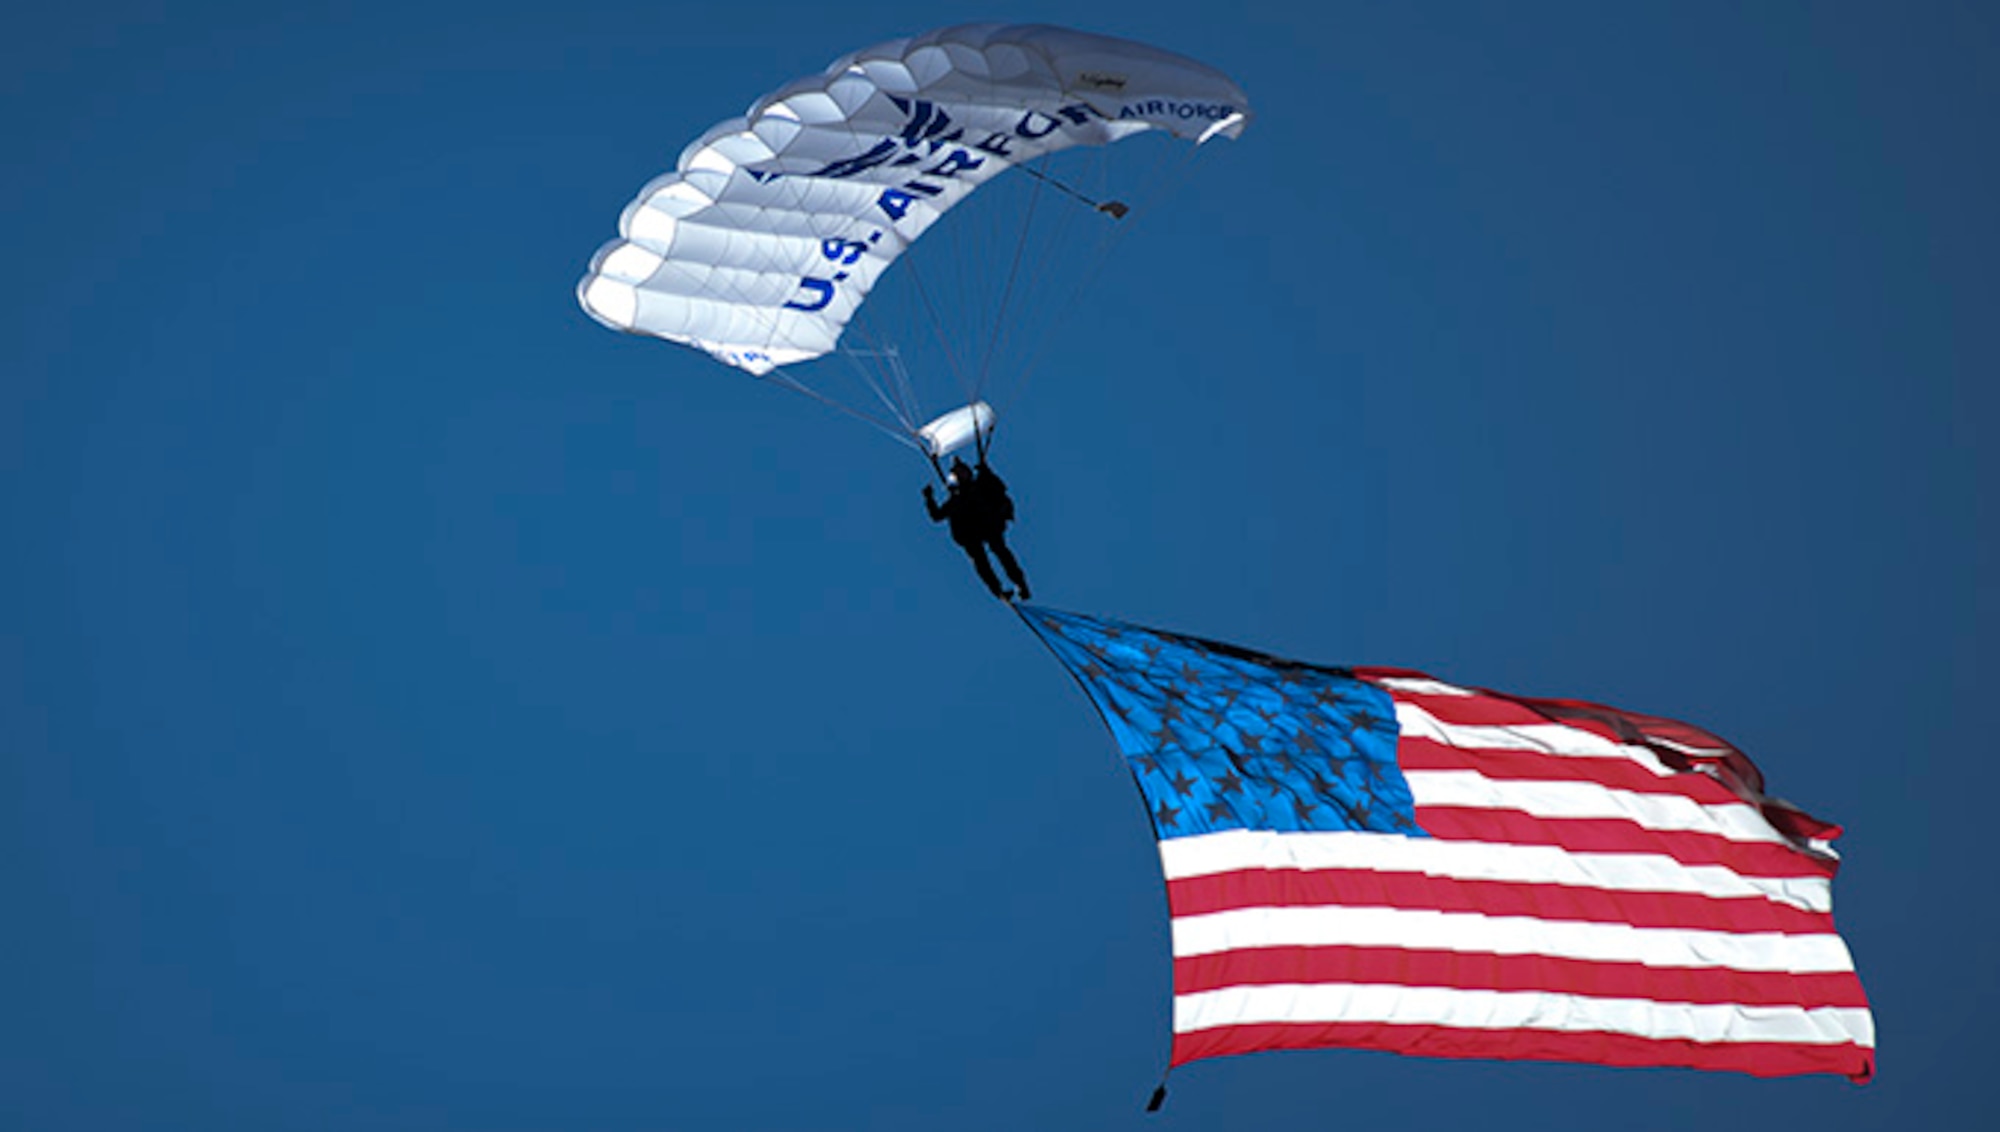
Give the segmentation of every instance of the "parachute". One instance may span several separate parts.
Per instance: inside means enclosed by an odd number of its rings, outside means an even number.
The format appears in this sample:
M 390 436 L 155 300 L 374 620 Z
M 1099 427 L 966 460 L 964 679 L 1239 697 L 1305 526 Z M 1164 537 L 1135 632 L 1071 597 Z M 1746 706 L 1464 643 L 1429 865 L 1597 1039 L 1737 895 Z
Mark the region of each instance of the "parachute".
M 1044 188 L 1077 199 L 1059 202 L 1067 216 L 1090 204 L 1092 221 L 1111 226 L 1130 209 L 1125 200 L 1098 200 L 1044 170 L 1050 156 L 1074 148 L 1100 148 L 1145 132 L 1195 144 L 1240 134 L 1249 118 L 1246 98 L 1233 80 L 1201 63 L 1147 45 L 1053 26 L 987 24 L 945 28 L 867 48 L 757 100 L 742 117 L 720 122 L 684 149 L 674 170 L 651 181 L 623 211 L 618 237 L 599 249 L 576 290 L 583 310 L 608 327 L 696 347 L 727 365 L 806 393 L 871 423 L 933 459 L 970 443 L 984 447 L 998 414 L 984 394 L 1010 306 L 1033 289 L 1018 279 L 1036 266 L 1023 243 L 958 264 L 991 292 L 994 276 L 1005 278 L 981 340 L 946 328 L 953 311 L 917 280 L 916 295 L 958 385 L 958 407 L 934 419 L 904 354 L 906 323 L 843 345 L 843 336 L 888 269 L 950 211 L 1007 170 L 1023 170 L 1031 204 L 1002 218 L 1002 227 L 1023 231 Z M 853 361 L 866 393 L 852 397 L 826 380 L 805 381 L 782 369 L 839 351 Z M 1058 250 L 1078 241 L 1058 236 Z

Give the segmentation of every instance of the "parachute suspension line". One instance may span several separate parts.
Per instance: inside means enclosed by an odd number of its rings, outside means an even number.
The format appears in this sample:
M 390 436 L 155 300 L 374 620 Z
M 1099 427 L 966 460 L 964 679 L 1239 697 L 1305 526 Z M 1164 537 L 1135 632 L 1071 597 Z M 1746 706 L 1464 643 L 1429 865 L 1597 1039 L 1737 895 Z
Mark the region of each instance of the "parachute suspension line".
M 1153 204 L 1169 195 L 1184 182 L 1202 147 L 1194 146 L 1181 151 L 1176 161 L 1174 149 L 1165 150 L 1153 164 L 1149 175 L 1143 183 L 1151 187 L 1136 210 L 1142 214 L 1150 212 Z M 1106 231 L 1089 257 L 1091 261 L 1079 275 L 1068 302 L 1056 310 L 1051 320 L 1058 320 L 1077 308 L 1083 295 L 1103 272 L 1111 257 L 1112 250 L 1133 230 L 1133 226 L 1119 224 Z M 1047 354 L 1048 344 L 1056 337 L 1051 332 L 1040 335 L 1033 354 L 1029 357 L 1014 388 L 1014 394 L 1018 397 Z
M 985 349 L 978 368 L 973 393 L 974 401 L 984 394 L 990 375 L 992 362 L 1001 338 L 1006 334 L 1008 309 L 1033 227 L 1040 196 L 1040 185 L 1046 181 L 1031 165 L 1023 165 L 1018 167 L 1038 174 L 1036 190 L 1030 197 L 1026 215 L 1019 225 L 1009 268 L 993 318 L 993 323 L 986 335 Z M 984 456 L 984 440 L 980 444 L 980 456 Z
M 972 384 L 958 358 L 946 333 L 943 318 L 914 262 L 903 263 L 904 273 L 911 281 L 923 305 L 929 322 L 948 365 L 960 386 L 970 394 Z
M 1012 225 L 1013 258 L 1005 278 L 1002 300 L 995 312 L 991 326 L 985 327 L 986 353 L 980 369 L 980 394 L 989 403 L 1000 400 L 986 394 L 992 386 L 994 362 L 1013 356 L 1013 343 L 1023 327 L 1043 328 L 1026 336 L 1033 340 L 1046 341 L 1046 328 L 1064 308 L 1065 296 L 1057 296 L 1058 302 L 1051 303 L 1052 290 L 1040 282 L 1070 275 L 1068 271 L 1053 271 L 1069 254 L 1074 230 L 1092 224 L 1095 218 L 1081 209 L 1042 205 L 1045 186 L 1057 186 L 1072 199 L 1090 200 L 1072 185 L 1047 173 L 1047 167 L 1058 162 L 1056 153 L 1042 154 L 1032 163 L 1012 167 L 1028 173 L 1022 219 Z M 1107 150 L 1093 147 L 1065 153 L 1066 158 L 1085 161 L 1100 183 L 1109 160 Z M 991 448 L 991 438 L 981 434 L 982 453 Z M 1018 393 L 1018 379 L 1009 383 L 1011 393 Z M 1001 246 L 996 237 L 991 246 Z
M 892 428 L 875 416 L 857 409 L 806 385 L 781 369 L 775 369 L 760 377 L 802 394 L 887 435 L 898 442 L 928 454 L 928 449 L 914 438 L 920 426 L 913 391 L 898 357 L 895 368 L 901 380 L 890 380 L 888 365 L 878 359 L 894 352 L 871 342 L 872 349 L 859 352 L 844 348 L 839 351 L 847 357 L 863 385 L 867 386 L 901 428 Z M 725 281 L 720 290 L 750 313 L 755 323 L 768 333 L 776 333 L 778 322 L 776 315 L 752 302 L 747 286 Z M 865 320 L 851 320 L 848 328 L 861 330 L 863 337 L 873 339 Z M 859 149 L 863 135 L 850 124 L 847 129 Z M 871 355 L 877 359 L 873 373 L 863 358 Z M 814 233 L 815 238 L 827 238 L 828 233 Z M 713 287 L 716 281 L 711 278 L 706 285 Z
M 872 320 L 865 315 L 865 304 L 851 315 L 846 331 L 864 339 L 865 351 L 857 351 L 847 346 L 841 349 L 864 375 L 863 379 L 877 398 L 886 404 L 893 401 L 890 411 L 897 417 L 907 435 L 898 439 L 921 448 L 913 439 L 922 424 L 920 408 L 895 344 L 876 332 Z M 852 120 L 842 123 L 857 153 L 866 149 L 869 142 Z M 872 363 L 872 369 L 860 361 L 864 356 Z
M 915 432 L 919 425 L 905 401 L 897 396 L 887 365 L 881 360 L 883 352 L 874 350 L 859 351 L 848 349 L 841 351 L 860 376 L 861 383 L 873 394 L 882 407 L 901 423 L 906 431 Z M 873 361 L 873 368 L 864 358 Z
M 1088 248 L 1076 256 L 1075 269 L 1060 273 L 1074 280 L 1061 300 L 1050 307 L 1041 332 L 1037 334 L 1012 389 L 1013 395 L 1018 398 L 1025 390 L 1027 380 L 1038 368 L 1055 338 L 1054 328 L 1073 315 L 1081 305 L 1083 297 L 1101 274 L 1111 257 L 1111 251 L 1131 230 L 1131 226 L 1120 224 L 1097 229 L 1094 237 L 1075 242 L 1089 244 Z M 1071 246 L 1070 234 L 1073 227 L 1066 222 L 1079 217 L 1079 213 L 1064 210 L 1060 214 L 1065 224 L 1043 248 L 1044 260 L 1053 260 L 1060 249 Z M 1096 158 L 1100 177 L 1109 162 L 1109 155 L 1099 153 Z
M 905 427 L 900 431 L 889 427 L 876 417 L 853 408 L 806 385 L 779 369 L 775 369 L 759 377 L 804 395 L 878 430 L 905 445 L 921 448 L 912 437 L 918 427 L 910 421 L 915 414 L 885 402 L 884 407 Z M 725 281 L 720 289 L 729 298 L 749 311 L 755 323 L 768 333 L 776 333 L 777 317 L 753 303 L 747 287 Z M 882 399 L 881 386 L 868 375 L 866 368 L 851 352 L 844 351 L 860 374 L 862 382 Z M 711 278 L 706 285 L 715 286 L 715 280 Z
M 774 369 L 758 378 L 802 394 L 887 435 L 903 444 L 919 447 L 909 434 L 915 432 L 915 426 L 907 423 L 911 414 L 900 412 L 891 404 L 884 407 L 905 426 L 901 431 L 889 427 L 876 417 L 858 410 L 805 385 L 781 369 Z M 768 333 L 775 333 L 777 326 L 776 317 L 751 303 L 747 288 L 733 284 L 724 284 L 724 293 L 751 311 L 753 319 Z M 876 383 L 871 381 L 864 366 L 850 353 L 848 358 L 860 373 L 863 384 L 880 393 Z
M 874 428 L 900 443 L 927 454 L 928 450 L 906 432 L 888 426 L 878 419 L 841 403 L 801 383 L 777 368 L 764 375 L 763 380 L 769 380 L 806 396 Z
M 924 414 L 907 366 L 898 347 L 891 342 L 883 348 L 885 367 L 892 380 L 901 404 L 905 406 L 905 426 L 914 434 L 920 434 L 924 421 Z
M 910 422 L 917 426 L 920 410 L 918 399 L 907 366 L 904 362 L 899 348 L 891 342 L 884 349 L 888 370 L 894 381 L 899 401 L 904 405 Z
M 1093 199 L 1069 183 L 1047 174 L 1046 167 L 1055 161 L 1056 154 L 1043 154 L 1034 165 L 1017 166 L 1029 173 L 1034 185 L 1029 203 L 1029 218 L 1021 233 L 1020 253 L 1025 253 L 1030 239 L 1037 245 L 1032 261 L 1023 268 L 1017 257 L 1016 270 L 1008 275 L 1010 289 L 1017 273 L 1029 281 L 1073 277 L 1078 273 L 1052 270 L 1077 242 L 1089 243 L 1090 236 L 1080 241 L 1071 240 L 1073 231 L 1092 222 L 1091 215 L 1080 210 L 1061 208 L 1049 209 L 1050 219 L 1038 221 L 1033 214 L 1044 185 L 1058 186 L 1065 194 L 1086 202 Z M 1058 321 L 1074 305 L 1084 286 L 1080 280 L 1073 293 L 1061 295 L 1060 302 L 1051 303 L 1044 292 L 1039 298 L 1031 291 L 1029 298 L 1032 304 L 1014 324 L 1045 327 L 1032 337 L 1044 344 L 1050 339 L 1045 326 Z M 1087 167 L 1076 172 L 1089 174 L 1102 185 L 1111 160 L 1109 149 L 1093 147 L 1070 152 L 1066 156 L 1087 162 Z M 1086 265 L 1100 265 L 1110 242 L 1122 234 L 1122 225 L 1098 230 L 1097 249 L 1077 257 Z M 1013 333 L 1013 325 L 1001 323 L 988 339 L 1004 357 L 1004 344 Z M 1030 234 L 1034 224 L 1042 224 L 1042 234 Z M 1122 207 L 1112 215 L 1122 218 L 1126 210 Z M 1014 392 L 1019 392 L 1017 379 Z
M 1121 219 L 1130 212 L 1130 208 L 1126 203 L 1116 200 L 1098 201 L 1063 182 L 1036 169 L 1031 165 L 1015 166 L 1034 178 L 1053 187 L 1059 191 L 1076 199 L 1096 210 L 1109 216 L 1114 219 Z
M 1010 271 L 996 301 L 991 266 L 999 249 L 1004 248 L 1003 237 L 1011 237 L 1016 244 L 1014 259 L 1018 263 L 1020 242 L 1025 240 L 1032 224 L 1034 199 L 1030 199 L 1025 219 L 1015 219 L 1016 214 L 1003 204 L 1010 198 L 1006 191 L 1014 188 L 1004 170 L 978 191 L 985 193 L 967 218 L 980 220 L 984 236 L 968 234 L 987 255 L 965 257 L 958 261 L 966 268 L 967 296 L 976 300 L 962 308 L 967 316 L 967 329 L 972 341 L 978 342 L 981 351 L 966 398 L 968 406 L 986 399 L 996 342 L 1005 326 L 1013 279 Z M 986 77 L 985 98 L 994 105 L 1004 105 L 1007 100 L 1000 83 L 990 73 Z M 973 433 L 976 453 L 982 463 L 986 457 L 988 436 L 975 419 Z
M 915 399 L 898 351 L 894 344 L 881 344 L 865 319 L 857 318 L 849 323 L 849 332 L 866 340 L 864 349 L 842 346 L 840 352 L 860 376 L 861 381 L 908 432 L 915 434 L 920 426 Z
M 1079 209 L 1057 208 L 1049 228 L 1049 239 L 1040 241 L 1038 261 L 1027 268 L 1030 279 L 1049 279 L 1072 278 L 1073 272 L 1058 269 L 1057 261 L 1077 242 L 1089 242 L 1090 236 L 1085 233 L 1079 241 L 1072 238 L 1076 228 L 1092 224 L 1095 218 Z M 1023 324 L 1041 326 L 1055 321 L 1074 301 L 1074 295 L 1059 295 L 1060 304 L 1052 304 L 1044 297 L 1035 311 L 1031 312 L 1032 321 L 1022 320 Z M 1103 183 L 1110 158 L 1105 148 L 1081 151 L 1077 156 L 1088 160 L 1097 181 Z M 1099 240 L 1110 238 L 1102 235 Z
M 1081 209 L 1052 204 L 1042 208 L 1045 186 L 1063 183 L 1046 174 L 1047 167 L 1056 162 L 1055 154 L 1045 154 L 1029 167 L 1027 221 L 1021 230 L 1015 265 L 1008 275 L 1008 284 L 1017 301 L 1009 306 L 1021 312 L 1009 321 L 998 322 L 990 338 L 996 357 L 1011 359 L 1017 369 L 1008 382 L 1006 400 L 1010 402 L 1021 393 L 1021 380 L 1034 353 L 1048 344 L 1051 328 L 1059 322 L 1074 300 L 1062 287 L 1050 285 L 1057 279 L 1073 279 L 1074 248 L 1091 238 L 1079 229 L 1093 229 L 1096 216 Z M 1066 158 L 1086 163 L 1077 173 L 1090 173 L 1100 185 L 1109 159 L 1105 150 L 1093 148 L 1071 151 Z M 1030 345 L 1018 350 L 1014 342 L 1025 339 Z M 1017 276 L 1024 289 L 1014 292 Z
M 900 402 L 904 407 L 912 427 L 920 427 L 924 420 L 924 407 L 913 382 L 899 344 L 885 334 L 875 336 L 881 341 L 879 348 L 884 353 L 886 366 Z

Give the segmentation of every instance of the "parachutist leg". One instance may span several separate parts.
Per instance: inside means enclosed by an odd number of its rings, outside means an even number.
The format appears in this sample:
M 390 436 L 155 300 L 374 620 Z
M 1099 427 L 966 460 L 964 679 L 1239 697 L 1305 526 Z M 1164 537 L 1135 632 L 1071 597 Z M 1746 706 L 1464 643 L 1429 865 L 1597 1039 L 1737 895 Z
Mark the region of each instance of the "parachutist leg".
M 1024 599 L 1030 598 L 1030 588 L 1021 567 L 1004 540 L 1004 536 L 997 535 L 988 541 L 993 553 L 998 559 L 1002 568 Z
M 991 563 L 988 558 L 985 545 L 978 542 L 969 542 L 962 545 L 973 562 L 976 571 L 982 581 L 994 595 L 1005 600 L 1012 594 L 1004 588 L 995 574 Z

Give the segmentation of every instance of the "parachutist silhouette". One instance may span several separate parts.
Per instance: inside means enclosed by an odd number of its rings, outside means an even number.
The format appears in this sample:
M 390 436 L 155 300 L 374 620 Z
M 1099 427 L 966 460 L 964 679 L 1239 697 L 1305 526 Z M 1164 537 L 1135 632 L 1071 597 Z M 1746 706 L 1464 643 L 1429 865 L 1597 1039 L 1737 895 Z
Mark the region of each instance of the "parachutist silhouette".
M 1002 586 L 988 558 L 989 548 L 1023 600 L 1031 597 L 1029 586 L 1021 567 L 1004 540 L 1005 527 L 1014 517 L 1014 507 L 1004 482 L 982 459 L 974 470 L 960 459 L 954 459 L 947 481 L 947 498 L 938 503 L 930 484 L 923 487 L 923 496 L 932 522 L 949 520 L 950 537 L 966 552 L 981 580 L 996 597 L 1011 601 L 1016 593 Z

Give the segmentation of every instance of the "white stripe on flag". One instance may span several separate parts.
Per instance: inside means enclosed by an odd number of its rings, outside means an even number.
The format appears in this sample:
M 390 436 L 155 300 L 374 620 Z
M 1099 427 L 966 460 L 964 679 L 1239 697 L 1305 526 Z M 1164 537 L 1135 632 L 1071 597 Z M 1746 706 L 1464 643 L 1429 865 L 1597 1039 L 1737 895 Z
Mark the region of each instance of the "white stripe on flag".
M 1412 873 L 1449 879 L 1557 885 L 1625 892 L 1689 893 L 1721 899 L 1758 897 L 1823 915 L 1831 911 L 1831 881 L 1825 877 L 1750 877 L 1717 865 L 1686 865 L 1660 854 L 1571 852 L 1555 847 L 1444 840 L 1355 831 L 1291 832 L 1230 830 L 1161 841 L 1158 846 L 1167 881 L 1247 870 L 1368 870 L 1386 873 Z
M 1427 678 L 1389 677 L 1379 677 L 1371 682 L 1391 690 L 1417 695 L 1436 695 L 1470 697 L 1477 694 L 1466 689 Z
M 1527 955 L 1672 968 L 1699 968 L 1788 973 L 1843 972 L 1854 969 L 1848 950 L 1837 934 L 1736 933 L 1691 928 L 1641 928 L 1624 924 L 1394 908 L 1320 905 L 1254 907 L 1172 918 L 1172 955 L 1181 958 L 1250 948 L 1336 946 L 1431 950 L 1486 955 Z
M 1686 797 L 1619 790 L 1588 782 L 1540 780 L 1492 779 L 1471 770 L 1454 771 L 1406 771 L 1405 776 L 1417 806 L 1445 806 L 1523 812 L 1539 818 L 1572 819 L 1623 819 L 1649 830 L 1705 833 L 1738 842 L 1790 845 L 1755 808 L 1743 803 L 1704 805 Z
M 1522 725 L 1479 725 L 1446 723 L 1414 703 L 1396 700 L 1397 719 L 1403 736 L 1423 738 L 1464 750 L 1504 750 L 1533 752 L 1557 757 L 1615 759 L 1639 765 L 1661 777 L 1670 778 L 1685 773 L 1666 766 L 1653 752 L 1642 746 L 1622 744 L 1587 731 L 1557 723 Z
M 1374 1023 L 1445 1026 L 1481 1030 L 1517 1029 L 1628 1034 L 1655 1040 L 1684 1040 L 1707 1043 L 1756 1042 L 1875 1046 L 1872 1018 L 1866 1008 L 1717 1005 L 1682 1004 L 1541 992 L 1470 990 L 1392 985 L 1312 984 L 1234 987 L 1175 996 L 1173 1029 L 1177 1034 L 1224 1026 L 1282 1023 Z

